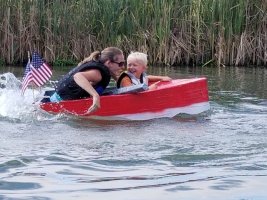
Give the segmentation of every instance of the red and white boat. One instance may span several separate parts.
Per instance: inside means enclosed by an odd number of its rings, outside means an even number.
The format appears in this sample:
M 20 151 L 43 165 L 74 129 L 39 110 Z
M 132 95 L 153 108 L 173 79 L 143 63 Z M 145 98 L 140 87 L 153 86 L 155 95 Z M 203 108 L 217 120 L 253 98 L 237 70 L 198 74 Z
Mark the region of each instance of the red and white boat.
M 63 101 L 56 103 L 50 102 L 40 103 L 40 108 L 50 113 L 57 114 L 65 113 L 93 119 L 110 120 L 146 120 L 158 118 L 171 118 L 181 113 L 190 114 L 198 114 L 210 109 L 208 91 L 207 82 L 207 78 L 192 78 L 188 79 L 179 79 L 166 82 L 160 82 L 157 89 L 153 90 L 149 90 L 133 93 L 109 95 L 100 96 L 101 108 L 91 114 L 84 114 L 92 104 L 92 99 L 90 98 L 75 100 Z

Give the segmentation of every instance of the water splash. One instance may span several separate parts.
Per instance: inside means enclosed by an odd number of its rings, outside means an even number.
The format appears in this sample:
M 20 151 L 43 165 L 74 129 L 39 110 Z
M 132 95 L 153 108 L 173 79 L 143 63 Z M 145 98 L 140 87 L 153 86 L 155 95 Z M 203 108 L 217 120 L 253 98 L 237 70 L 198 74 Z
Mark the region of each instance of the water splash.
M 34 89 L 26 89 L 24 96 L 21 93 L 21 81 L 16 78 L 14 74 L 8 72 L 0 75 L 0 117 L 11 119 L 28 120 L 32 120 L 37 117 L 35 116 L 39 109 L 37 101 L 43 97 L 44 91 L 42 88 L 38 90 Z
M 15 75 L 9 72 L 7 73 L 1 74 L 0 77 L 0 88 L 3 89 L 19 89 L 19 88 L 21 84 L 21 83 L 15 76 Z

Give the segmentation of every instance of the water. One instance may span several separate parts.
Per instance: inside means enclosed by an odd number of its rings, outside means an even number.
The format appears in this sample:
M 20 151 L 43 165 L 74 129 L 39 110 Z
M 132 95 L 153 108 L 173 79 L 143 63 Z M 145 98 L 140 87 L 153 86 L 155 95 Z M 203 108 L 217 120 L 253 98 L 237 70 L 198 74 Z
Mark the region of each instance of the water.
M 179 116 L 172 119 L 161 119 L 145 121 L 129 122 L 90 121 L 82 119 L 50 115 L 39 110 L 37 105 L 32 104 L 41 92 L 37 90 L 27 90 L 25 99 L 20 96 L 19 86 L 22 72 L 22 68 L 2 68 L 0 72 L 1 76 L 9 77 L 12 83 L 8 87 L 0 89 L 0 199 L 40 199 L 44 200 L 57 199 L 124 199 L 136 200 L 143 199 L 166 199 L 170 200 L 183 199 L 188 200 L 197 199 L 204 200 L 209 199 L 226 200 L 263 200 L 267 199 L 267 99 L 267 68 L 189 68 L 157 67 L 149 71 L 154 74 L 168 74 L 174 78 L 201 76 L 208 76 L 211 108 L 209 112 L 194 116 Z M 57 69 L 54 73 L 53 80 L 65 73 L 66 69 Z

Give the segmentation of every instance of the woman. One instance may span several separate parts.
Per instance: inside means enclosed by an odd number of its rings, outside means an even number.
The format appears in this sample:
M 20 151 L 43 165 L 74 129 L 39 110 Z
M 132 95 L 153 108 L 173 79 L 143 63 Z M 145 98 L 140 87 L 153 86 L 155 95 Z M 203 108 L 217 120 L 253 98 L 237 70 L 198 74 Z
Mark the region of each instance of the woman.
M 159 81 L 168 81 L 172 80 L 170 77 L 166 76 L 162 76 L 148 75 L 146 74 L 147 66 L 147 54 L 140 52 L 133 52 L 128 55 L 127 60 L 127 71 L 122 73 L 118 79 L 117 84 L 117 88 L 125 87 L 134 85 L 143 84 L 144 82 L 147 86 L 149 82 L 157 82 L 153 84 L 152 84 L 147 88 L 151 90 L 157 88 L 157 85 Z
M 116 81 L 118 76 L 121 73 L 125 62 L 123 52 L 119 49 L 115 47 L 109 47 L 101 51 L 96 51 L 91 54 L 88 58 L 86 58 L 60 80 L 56 88 L 56 92 L 50 97 L 50 101 L 54 102 L 58 102 L 62 100 L 71 100 L 84 98 L 92 96 L 93 100 L 93 104 L 92 105 L 85 114 L 88 114 L 93 112 L 100 108 L 100 97 L 99 97 L 108 85 L 112 76 Z

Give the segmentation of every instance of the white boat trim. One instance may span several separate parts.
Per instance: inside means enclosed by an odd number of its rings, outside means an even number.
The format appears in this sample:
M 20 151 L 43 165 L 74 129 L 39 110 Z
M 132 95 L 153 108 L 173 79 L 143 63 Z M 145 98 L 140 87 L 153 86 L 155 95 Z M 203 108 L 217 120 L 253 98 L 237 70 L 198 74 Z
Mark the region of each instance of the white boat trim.
M 131 114 L 127 114 L 110 116 L 95 116 L 97 115 L 86 116 L 85 118 L 101 120 L 147 120 L 159 118 L 171 118 L 179 114 L 186 114 L 193 115 L 201 113 L 210 109 L 210 105 L 209 102 L 201 102 L 203 103 L 198 103 L 183 107 L 175 108 L 170 108 L 163 110 L 159 112 L 147 112 Z

